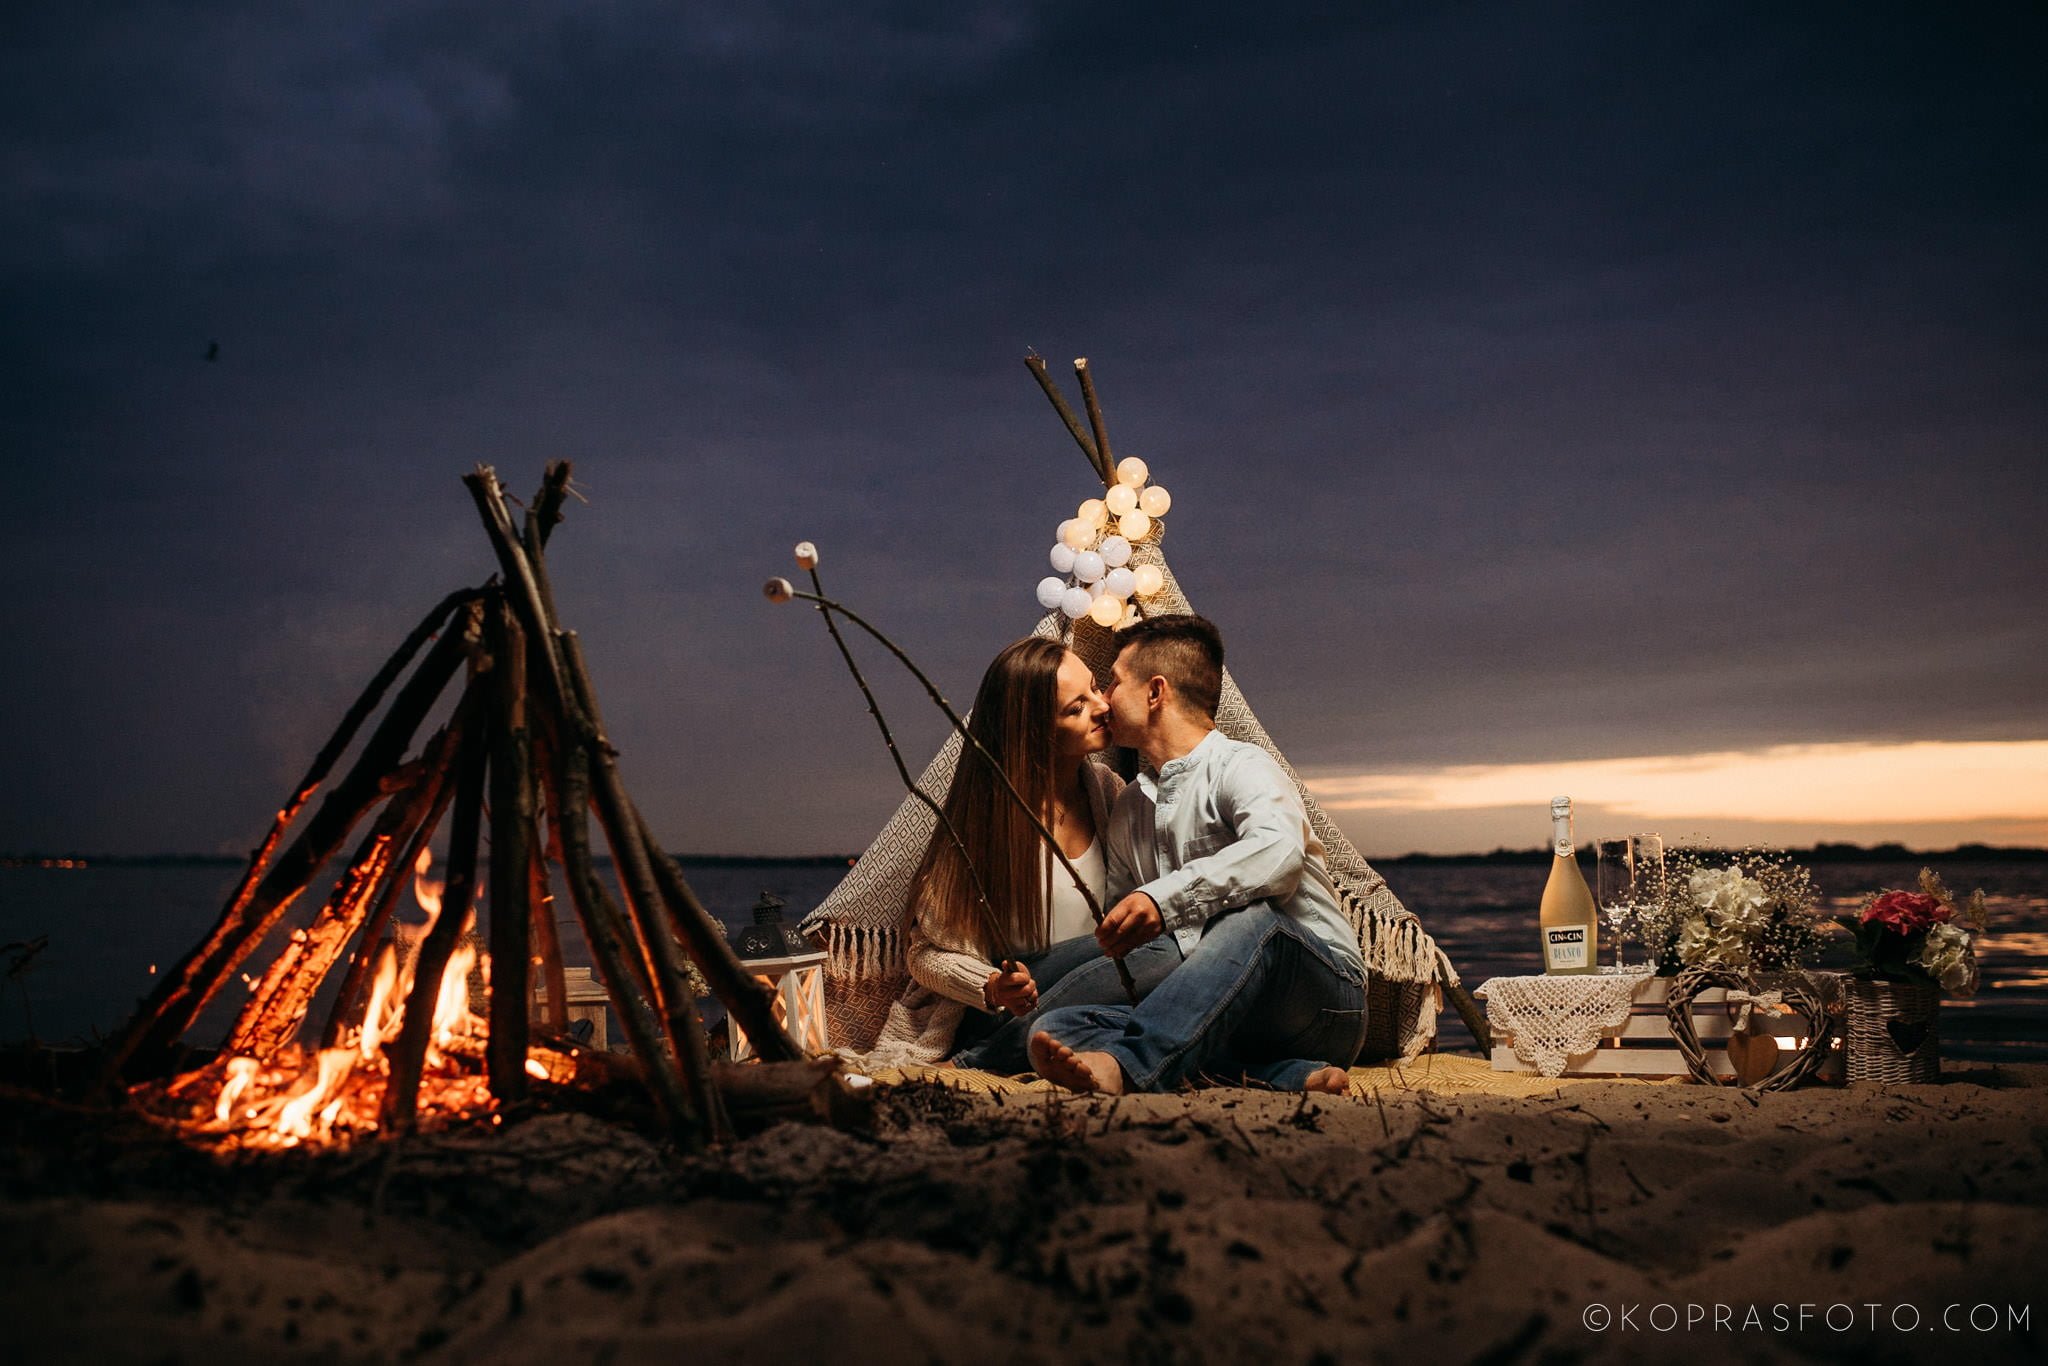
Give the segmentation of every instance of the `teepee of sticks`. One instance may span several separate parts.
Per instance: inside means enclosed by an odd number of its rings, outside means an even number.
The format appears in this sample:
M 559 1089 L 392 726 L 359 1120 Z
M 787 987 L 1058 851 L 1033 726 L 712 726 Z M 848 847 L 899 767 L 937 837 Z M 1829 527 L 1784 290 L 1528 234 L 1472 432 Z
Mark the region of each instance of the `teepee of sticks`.
M 469 1045 L 467 1102 L 443 1106 L 463 1114 L 522 1099 L 535 1078 L 576 1080 L 590 1072 L 566 1031 L 565 982 L 550 897 L 552 854 L 644 1083 L 673 1141 L 692 1150 L 727 1133 L 729 1102 L 774 1109 L 778 1064 L 793 1098 L 840 1119 L 843 1107 L 810 1093 L 841 1084 L 806 1056 L 775 1015 L 772 991 L 745 968 L 627 794 L 576 634 L 558 625 L 544 551 L 570 489 L 568 462 L 553 462 L 518 531 L 495 473 L 482 465 L 465 478 L 499 568 L 485 586 L 454 592 L 434 607 L 372 680 L 281 808 L 212 930 L 156 986 L 109 1048 L 108 1079 L 159 1077 L 180 1059 L 179 1040 L 265 942 L 358 826 L 369 827 L 311 922 L 291 932 L 251 990 L 213 1068 L 221 1123 L 260 1117 L 288 1142 L 319 1137 L 340 1118 L 347 1129 L 406 1132 L 419 1122 L 424 1068 Z M 389 933 L 398 892 L 446 814 L 450 831 L 441 907 L 399 975 Z M 716 994 L 767 1067 L 715 1067 L 709 1060 L 690 964 Z M 468 1012 L 463 934 L 482 873 L 488 972 L 487 1014 L 458 1040 L 446 1020 Z M 337 782 L 328 776 L 402 675 L 405 679 Z M 463 685 L 444 721 L 415 748 L 413 741 L 458 675 Z M 616 898 L 595 864 L 592 818 L 611 856 L 620 894 Z M 322 986 L 338 983 L 324 1025 L 308 1018 Z M 535 1010 L 534 968 L 547 1006 Z
M 1226 669 L 1216 725 L 1230 738 L 1260 745 L 1293 777 L 1362 948 L 1369 975 L 1369 1030 L 1362 1059 L 1410 1058 L 1433 1042 L 1441 1003 L 1447 994 L 1484 1046 L 1485 1025 L 1448 958 L 1312 796 L 1259 722 Z M 828 951 L 826 1000 L 833 1040 L 856 1051 L 871 1047 L 908 979 L 904 952 L 908 886 L 935 825 L 928 802 L 907 797 L 840 884 L 804 921 L 804 931 L 823 941 Z M 1087 416 L 1086 428 L 1034 353 L 1025 362 L 1107 490 L 1118 480 L 1100 403 L 1085 358 L 1074 362 Z M 1033 634 L 1065 643 L 1087 662 L 1099 680 L 1107 677 L 1117 650 L 1115 631 L 1055 609 L 1042 616 Z M 1138 605 L 1142 615 L 1171 615 L 1194 611 L 1160 552 L 1161 531 L 1156 530 L 1133 547 L 1131 566 L 1157 565 L 1164 588 Z M 921 791 L 943 802 L 962 747 L 957 734 L 948 740 L 917 781 Z

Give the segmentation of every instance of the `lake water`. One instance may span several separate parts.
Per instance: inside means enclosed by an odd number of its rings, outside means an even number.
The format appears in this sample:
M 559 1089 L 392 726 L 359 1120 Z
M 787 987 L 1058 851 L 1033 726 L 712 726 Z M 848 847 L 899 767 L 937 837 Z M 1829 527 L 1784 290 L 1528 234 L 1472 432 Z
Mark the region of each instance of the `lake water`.
M 167 969 L 210 928 L 240 873 L 236 867 L 208 866 L 98 866 L 82 869 L 0 868 L 0 944 L 47 935 L 49 945 L 17 980 L 0 980 L 0 1043 L 36 1037 L 46 1042 L 83 1042 L 112 1031 L 152 985 L 151 968 Z M 1975 999 L 1945 1004 L 1941 1029 L 1945 1056 L 1969 1060 L 2048 1061 L 2048 863 L 1943 864 L 1942 876 L 1959 893 L 1981 886 L 1992 901 L 1993 927 L 1982 949 L 1983 985 Z M 1471 987 L 1492 976 L 1536 971 L 1535 908 L 1547 870 L 1544 866 L 1395 865 L 1383 869 L 1396 892 L 1421 916 Z M 841 864 L 771 863 L 744 866 L 685 863 L 687 877 L 704 902 L 731 927 L 745 923 L 756 896 L 766 890 L 786 900 L 792 923 L 823 898 L 845 872 Z M 1913 885 L 1917 864 L 1815 864 L 1813 875 L 1835 912 L 1846 912 L 1875 887 Z M 224 998 L 203 1018 L 192 1038 L 212 1043 L 225 1029 L 238 1002 Z M 1453 1013 L 1446 1011 L 1441 1046 L 1469 1050 L 1473 1042 Z M 570 962 L 589 962 L 571 925 L 564 950 Z M 1847 958 L 1840 945 L 1821 965 L 1843 966 Z M 305 897 L 301 916 L 319 904 Z

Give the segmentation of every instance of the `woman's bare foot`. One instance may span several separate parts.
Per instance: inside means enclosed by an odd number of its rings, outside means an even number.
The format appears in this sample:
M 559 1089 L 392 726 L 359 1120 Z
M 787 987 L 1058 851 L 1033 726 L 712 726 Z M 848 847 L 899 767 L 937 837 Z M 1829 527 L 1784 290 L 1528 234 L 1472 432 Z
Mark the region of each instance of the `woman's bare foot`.
M 1028 1049 L 1033 1068 L 1041 1076 L 1064 1088 L 1085 1094 L 1119 1095 L 1124 1089 L 1124 1079 L 1120 1067 L 1111 1055 L 1099 1052 L 1077 1053 L 1042 1030 L 1031 1037 Z
M 1304 1091 L 1343 1095 L 1349 1092 L 1349 1076 L 1347 1070 L 1332 1066 L 1326 1066 L 1312 1073 L 1304 1080 L 1303 1087 Z

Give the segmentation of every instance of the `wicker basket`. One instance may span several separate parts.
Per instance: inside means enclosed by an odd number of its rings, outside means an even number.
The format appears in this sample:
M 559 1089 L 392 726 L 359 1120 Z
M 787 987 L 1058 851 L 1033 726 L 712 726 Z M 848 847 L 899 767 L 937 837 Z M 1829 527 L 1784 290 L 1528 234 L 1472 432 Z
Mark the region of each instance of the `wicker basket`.
M 1844 989 L 1846 1053 L 1846 1076 L 1849 1081 L 1922 1084 L 1938 1083 L 1940 1072 L 1938 1029 L 1941 994 L 1938 986 L 1851 978 Z

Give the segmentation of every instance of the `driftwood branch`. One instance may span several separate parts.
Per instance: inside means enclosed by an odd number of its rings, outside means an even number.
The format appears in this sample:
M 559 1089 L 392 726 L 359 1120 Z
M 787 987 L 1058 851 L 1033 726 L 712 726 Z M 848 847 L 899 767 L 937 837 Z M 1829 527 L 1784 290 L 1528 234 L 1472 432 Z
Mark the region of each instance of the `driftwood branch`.
M 525 1069 L 529 1041 L 532 922 L 536 910 L 529 873 L 534 801 L 527 716 L 525 638 L 509 609 L 500 600 L 492 612 L 492 700 L 495 714 L 490 767 L 490 816 L 489 941 L 491 973 L 486 1061 L 491 1093 L 501 1102 L 514 1102 L 526 1096 L 529 1079 Z
M 576 633 L 561 631 L 558 640 L 573 692 L 595 731 L 586 742 L 594 803 L 626 899 L 628 911 L 646 955 L 670 1042 L 695 1105 L 713 1142 L 727 1138 L 729 1127 L 711 1077 L 708 1050 L 694 990 L 686 972 L 655 881 L 652 864 L 606 738 L 586 663 Z

